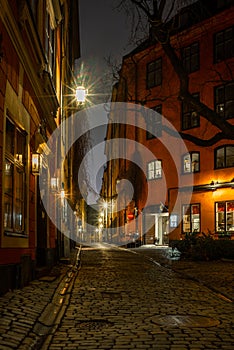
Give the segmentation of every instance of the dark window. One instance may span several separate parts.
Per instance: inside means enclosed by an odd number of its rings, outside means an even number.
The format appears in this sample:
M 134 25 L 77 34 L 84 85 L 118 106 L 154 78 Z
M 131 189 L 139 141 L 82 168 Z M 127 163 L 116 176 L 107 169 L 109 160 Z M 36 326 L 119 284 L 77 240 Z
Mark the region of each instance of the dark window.
M 225 119 L 229 119 L 234 117 L 234 84 L 233 82 L 231 83 L 226 85 L 220 86 L 215 88 L 215 107 L 216 113 L 218 113 L 221 117 Z
M 217 232 L 225 232 L 230 231 L 234 232 L 234 201 L 229 201 L 227 202 L 219 202 L 215 204 L 215 211 L 216 223 L 215 227 Z
M 155 179 L 162 178 L 162 161 L 160 160 L 153 160 L 147 164 L 147 176 L 148 180 L 152 180 Z
M 147 116 L 147 125 L 146 138 L 147 140 L 162 136 L 162 114 L 161 116 L 162 110 L 162 105 L 159 105 L 151 109 L 156 112 L 158 113 L 151 112 L 150 114 L 150 110 Z
M 191 73 L 197 71 L 199 68 L 199 44 L 197 43 L 195 43 L 191 45 L 182 49 L 182 59 L 184 67 L 187 73 Z
M 147 66 L 147 75 L 146 79 L 147 83 L 147 87 L 148 89 L 156 86 L 161 85 L 162 81 L 162 59 L 160 58 L 152 62 L 150 62 Z
M 200 126 L 200 118 L 198 113 L 190 103 L 183 102 L 182 105 L 182 129 L 185 130 Z M 193 94 L 193 97 L 199 100 L 199 94 Z
M 6 121 L 5 155 L 4 174 L 4 228 L 6 233 L 23 233 L 24 229 L 25 213 L 26 200 L 25 193 L 25 165 L 26 143 L 26 134 L 16 127 L 8 118 Z
M 182 232 L 185 233 L 200 232 L 200 205 L 199 203 L 197 204 L 193 204 L 183 205 L 182 208 L 183 217 L 182 226 Z
M 200 156 L 199 152 L 189 152 L 191 153 L 186 153 L 183 157 L 182 161 L 182 165 L 183 173 L 190 173 L 199 172 L 200 170 Z
M 232 27 L 219 32 L 215 34 L 214 41 L 214 59 L 215 63 L 222 61 L 231 57 L 233 57 L 234 53 L 234 32 L 233 27 Z
M 231 146 L 227 145 L 228 146 L 221 147 L 216 149 L 215 152 L 215 168 L 217 169 L 222 168 L 233 167 L 234 165 L 234 146 L 230 145 Z

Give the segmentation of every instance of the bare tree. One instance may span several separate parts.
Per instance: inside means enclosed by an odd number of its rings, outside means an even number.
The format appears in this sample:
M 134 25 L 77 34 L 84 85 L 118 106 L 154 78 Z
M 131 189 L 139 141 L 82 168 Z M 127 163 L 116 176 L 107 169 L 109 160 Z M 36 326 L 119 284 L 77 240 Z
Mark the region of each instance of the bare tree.
M 133 27 L 132 33 L 134 34 L 139 26 L 139 23 L 145 23 L 146 18 L 149 24 L 152 36 L 156 43 L 160 45 L 171 64 L 179 80 L 180 85 L 177 98 L 187 104 L 190 104 L 195 111 L 217 128 L 217 132 L 210 138 L 205 140 L 186 133 L 180 132 L 181 137 L 201 146 L 210 146 L 223 139 L 232 140 L 234 139 L 234 125 L 227 120 L 220 117 L 217 113 L 204 103 L 195 98 L 189 91 L 189 76 L 184 67 L 182 60 L 171 43 L 171 33 L 173 25 L 173 18 L 178 10 L 178 6 L 182 3 L 185 5 L 187 1 L 171 0 L 116 0 L 118 4 L 118 8 L 127 12 L 127 14 L 132 15 Z M 233 73 L 231 67 L 226 67 L 229 70 L 230 82 L 233 78 Z M 217 71 L 215 75 L 219 76 L 219 80 L 222 81 L 222 73 Z M 200 1 L 201 10 L 202 12 L 202 7 L 205 2 Z M 172 130 L 166 129 L 168 133 L 173 134 Z M 200 16 L 198 12 L 196 16 Z

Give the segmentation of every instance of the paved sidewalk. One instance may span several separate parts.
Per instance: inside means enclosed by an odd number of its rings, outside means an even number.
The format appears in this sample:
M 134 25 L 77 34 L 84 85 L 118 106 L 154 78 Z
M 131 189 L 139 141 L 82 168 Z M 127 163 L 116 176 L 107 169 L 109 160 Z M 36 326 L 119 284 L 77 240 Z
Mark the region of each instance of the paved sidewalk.
M 64 303 L 65 292 L 68 288 L 74 268 L 73 265 L 67 265 L 59 264 L 52 269 L 50 274 L 32 282 L 27 286 L 21 289 L 11 291 L 0 297 L 0 350 L 7 350 L 11 349 L 24 350 L 29 350 L 40 349 L 40 345 L 44 340 L 51 328 Z
M 148 245 L 150 246 L 143 246 L 133 250 L 139 253 L 143 254 L 161 264 L 161 265 L 171 269 L 181 274 L 186 278 L 194 279 L 198 281 L 211 289 L 233 301 L 234 299 L 234 260 L 203 261 L 174 260 L 169 258 L 168 249 L 167 247 L 154 246 Z

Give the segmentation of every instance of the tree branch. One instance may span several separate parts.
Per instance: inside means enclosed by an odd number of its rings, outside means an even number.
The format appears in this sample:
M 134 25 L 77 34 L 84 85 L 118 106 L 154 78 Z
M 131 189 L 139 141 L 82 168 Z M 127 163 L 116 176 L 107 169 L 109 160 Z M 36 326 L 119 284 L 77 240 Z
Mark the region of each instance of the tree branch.
M 164 125 L 162 127 L 163 132 L 164 131 L 171 136 L 179 138 L 178 137 L 178 135 L 184 140 L 190 141 L 191 142 L 199 146 L 203 147 L 207 147 L 212 146 L 222 139 L 226 138 L 226 135 L 222 132 L 220 132 L 215 135 L 209 139 L 206 139 L 206 140 L 193 136 L 193 135 L 181 132 L 179 133 L 176 131 Z

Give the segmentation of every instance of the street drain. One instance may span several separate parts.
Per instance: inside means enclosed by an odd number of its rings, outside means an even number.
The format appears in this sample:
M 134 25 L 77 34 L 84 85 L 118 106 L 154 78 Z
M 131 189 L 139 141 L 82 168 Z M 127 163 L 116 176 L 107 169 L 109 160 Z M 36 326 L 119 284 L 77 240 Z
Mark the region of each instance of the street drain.
M 113 325 L 113 323 L 107 320 L 104 320 L 99 319 L 95 320 L 83 321 L 79 321 L 79 323 L 75 326 L 79 329 L 84 329 L 89 331 L 90 330 L 99 330 Z
M 156 324 L 159 325 L 164 326 L 181 327 L 196 328 L 194 327 L 203 328 L 218 326 L 220 323 L 220 321 L 214 319 L 209 317 L 192 315 L 167 315 L 165 316 L 156 316 L 151 318 L 151 321 Z

